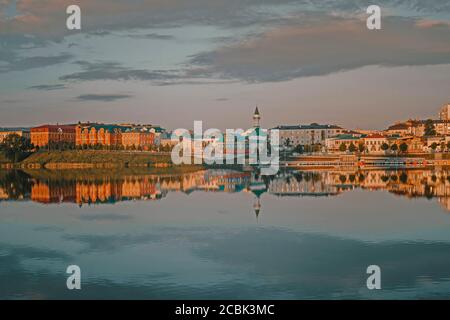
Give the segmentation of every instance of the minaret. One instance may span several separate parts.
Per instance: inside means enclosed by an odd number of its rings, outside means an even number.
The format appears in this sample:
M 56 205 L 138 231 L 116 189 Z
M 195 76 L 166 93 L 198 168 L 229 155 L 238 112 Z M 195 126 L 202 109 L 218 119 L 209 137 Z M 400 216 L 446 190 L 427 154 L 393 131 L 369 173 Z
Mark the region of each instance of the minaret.
M 256 108 L 254 112 L 253 119 L 253 125 L 255 128 L 259 128 L 260 126 L 260 120 L 261 118 L 257 105 Z

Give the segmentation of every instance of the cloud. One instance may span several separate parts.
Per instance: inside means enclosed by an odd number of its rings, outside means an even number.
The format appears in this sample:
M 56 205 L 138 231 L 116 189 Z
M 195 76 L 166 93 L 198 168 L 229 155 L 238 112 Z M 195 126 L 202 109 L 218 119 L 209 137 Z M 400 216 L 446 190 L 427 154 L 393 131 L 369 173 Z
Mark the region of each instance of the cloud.
M 137 34 L 133 34 L 127 35 L 128 37 L 136 39 L 140 39 L 159 40 L 174 40 L 175 38 L 175 37 L 171 35 L 167 35 L 154 33 L 148 33 L 150 34 L 145 34 L 141 35 Z
M 63 84 L 56 84 L 52 85 L 37 85 L 28 87 L 28 89 L 42 90 L 47 91 L 58 90 L 66 88 L 67 87 Z
M 101 36 L 99 37 L 110 35 L 111 33 L 110 31 L 104 30 L 95 30 L 88 32 L 86 35 L 87 37 L 92 36 Z
M 124 99 L 131 98 L 132 96 L 131 95 L 119 94 L 86 94 L 82 95 L 78 95 L 77 100 L 84 101 L 98 101 L 109 102 Z
M 357 19 L 346 19 L 324 15 L 310 17 L 302 16 L 287 25 L 275 28 L 260 35 L 237 44 L 222 47 L 215 50 L 198 54 L 191 58 L 191 63 L 199 67 L 197 71 L 215 75 L 224 78 L 235 78 L 250 82 L 281 81 L 301 77 L 325 75 L 372 65 L 391 66 L 432 65 L 450 63 L 450 27 L 442 25 L 437 28 L 428 28 L 420 27 L 415 19 L 392 17 L 383 19 L 383 29 L 379 31 L 370 31 L 365 26 L 365 21 Z
M 288 0 L 193 0 L 137 1 L 115 0 L 78 0 L 77 4 L 81 7 L 83 20 L 83 32 L 101 30 L 142 28 L 158 26 L 196 24 L 218 25 L 230 27 L 246 26 L 276 21 L 281 12 L 310 11 L 341 11 L 352 12 L 361 11 L 373 3 L 368 0 L 338 0 L 332 1 Z M 73 0 L 40 0 L 38 4 L 31 0 L 17 0 L 16 10 L 17 14 L 13 17 L 0 16 L 0 30 L 6 30 L 18 34 L 40 34 L 48 37 L 65 35 L 69 33 L 65 26 L 66 15 L 65 10 L 68 5 L 73 4 Z M 450 13 L 450 3 L 446 0 L 380 0 L 376 3 L 385 9 L 396 8 L 402 9 L 406 12 L 419 13 L 437 13 L 441 14 Z M 3 12 L 11 1 L 2 1 L 0 8 Z
M 120 63 L 114 62 L 99 62 L 93 63 L 85 61 L 78 61 L 75 63 L 82 67 L 82 71 L 60 77 L 60 80 L 73 80 L 77 81 L 100 80 L 168 80 L 177 79 L 180 77 L 174 73 L 177 71 L 163 70 L 154 70 L 150 71 L 142 69 L 135 69 L 123 67 Z
M 16 71 L 24 71 L 32 69 L 41 68 L 68 62 L 73 56 L 67 53 L 62 53 L 55 56 L 38 56 L 19 58 L 12 55 L 7 59 L 8 63 L 4 65 L 0 65 L 0 73 L 4 73 Z
M 274 13 L 270 14 L 259 10 L 251 10 L 261 7 L 261 0 L 255 0 L 244 1 L 238 0 L 173 0 L 159 1 L 89 0 L 81 0 L 77 2 L 81 9 L 83 20 L 82 24 L 83 32 L 95 32 L 99 30 L 118 30 L 192 24 L 209 24 L 236 26 L 247 25 L 269 19 L 273 19 Z M 17 5 L 18 15 L 12 19 L 0 19 L 0 30 L 8 30 L 16 34 L 32 33 L 52 38 L 71 34 L 65 27 L 65 21 L 67 17 L 65 10 L 68 5 L 73 4 L 72 0 L 41 0 L 38 5 L 33 0 L 18 0 Z M 295 3 L 295 0 L 271 0 L 264 3 L 276 7 L 284 4 Z
M 61 77 L 62 80 L 154 80 L 163 85 L 170 84 L 177 80 L 205 77 L 235 78 L 250 81 L 275 81 L 310 75 L 318 75 L 355 68 L 359 65 L 375 64 L 398 65 L 397 61 L 390 61 L 389 50 L 372 50 L 375 46 L 363 38 L 377 38 L 373 35 L 366 36 L 362 21 L 355 22 L 353 33 L 339 24 L 335 32 L 330 30 L 308 36 L 294 30 L 304 28 L 311 30 L 329 22 L 319 19 L 318 23 L 310 20 L 297 28 L 292 25 L 292 17 L 300 15 L 302 19 L 326 12 L 346 12 L 351 16 L 365 14 L 364 8 L 371 4 L 368 0 L 345 1 L 269 0 L 262 2 L 258 0 L 169 0 L 163 1 L 81 0 L 77 3 L 82 7 L 82 33 L 88 36 L 108 36 L 119 30 L 127 30 L 127 36 L 138 39 L 174 40 L 174 36 L 152 32 L 145 34 L 134 34 L 129 32 L 148 28 L 170 26 L 184 26 L 189 24 L 239 28 L 253 26 L 273 28 L 256 39 L 197 54 L 190 62 L 202 68 L 177 71 L 118 68 L 86 70 Z M 38 6 L 34 0 L 17 0 L 17 16 L 6 18 L 0 16 L 0 44 L 7 37 L 28 37 L 27 41 L 60 41 L 64 36 L 76 34 L 65 29 L 66 14 L 64 9 L 73 2 L 69 0 L 41 0 Z M 0 72 L 31 69 L 38 65 L 42 67 L 68 61 L 67 56 L 55 57 L 40 57 L 20 58 L 16 51 L 20 44 L 2 52 L 9 66 L 0 66 Z M 444 0 L 418 1 L 396 0 L 381 0 L 378 4 L 384 8 L 399 8 L 398 12 L 429 12 L 442 14 L 450 13 L 450 4 Z M 428 59 L 414 53 L 410 63 L 408 50 L 398 50 L 393 54 L 406 54 L 405 64 L 426 64 Z M 356 47 L 354 51 L 362 49 L 357 57 L 353 51 L 346 60 L 345 56 L 352 48 L 339 49 L 350 42 L 352 34 Z M 421 27 L 414 26 L 414 30 L 420 30 L 424 33 L 437 33 L 437 28 L 426 28 L 423 21 Z M 334 57 L 319 50 L 339 50 Z M 349 37 L 337 35 L 340 31 L 349 32 Z M 323 37 L 324 41 L 313 41 L 313 36 Z M 436 52 L 436 60 L 446 60 Z M 251 59 L 251 54 L 256 54 L 255 61 L 245 62 Z M 445 24 L 440 27 L 442 34 L 446 31 Z M 388 34 L 387 23 L 382 34 Z M 295 56 L 306 55 L 295 62 Z M 398 37 L 412 38 L 404 33 Z M 9 5 L 10 1 L 3 1 L 4 7 Z M 384 46 L 391 44 L 387 38 Z M 336 64 L 331 62 L 338 55 Z M 264 52 L 253 52 L 252 50 L 264 50 Z M 318 53 L 317 59 L 311 56 Z M 428 42 L 431 46 L 437 42 Z M 267 58 L 260 57 L 267 53 Z M 444 35 L 443 41 L 449 38 Z

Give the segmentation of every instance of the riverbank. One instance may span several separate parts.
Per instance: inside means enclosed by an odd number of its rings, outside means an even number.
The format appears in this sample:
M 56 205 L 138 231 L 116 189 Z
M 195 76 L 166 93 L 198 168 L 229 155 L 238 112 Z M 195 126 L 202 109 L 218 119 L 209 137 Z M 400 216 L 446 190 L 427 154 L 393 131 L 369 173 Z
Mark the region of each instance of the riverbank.
M 4 154 L 0 153 L 0 169 L 23 169 L 32 170 L 37 169 L 60 170 L 111 169 L 118 170 L 122 168 L 158 168 L 164 171 L 175 171 L 179 172 L 197 170 L 207 166 L 203 165 L 173 165 L 170 153 L 162 153 L 135 151 L 93 150 L 69 150 L 67 151 L 40 151 L 32 154 L 21 162 L 13 163 L 6 158 Z M 400 166 L 404 166 L 400 162 L 404 162 L 406 166 L 420 167 L 439 166 L 450 166 L 450 153 L 437 153 L 429 154 L 394 156 L 372 156 L 343 154 L 339 155 L 330 154 L 297 156 L 281 162 L 282 167 L 303 168 L 324 168 L 348 166 Z M 207 168 L 221 168 L 225 165 L 214 165 Z M 241 166 L 227 166 L 227 168 L 241 169 Z
M 0 155 L 0 166 L 5 169 L 11 169 L 15 168 L 20 169 L 100 169 L 125 168 L 145 167 L 158 168 L 169 168 L 173 166 L 171 159 L 170 154 L 166 153 L 138 152 L 122 151 L 90 150 L 69 150 L 67 151 L 41 151 L 34 153 L 19 163 L 12 163 L 8 161 L 4 155 Z

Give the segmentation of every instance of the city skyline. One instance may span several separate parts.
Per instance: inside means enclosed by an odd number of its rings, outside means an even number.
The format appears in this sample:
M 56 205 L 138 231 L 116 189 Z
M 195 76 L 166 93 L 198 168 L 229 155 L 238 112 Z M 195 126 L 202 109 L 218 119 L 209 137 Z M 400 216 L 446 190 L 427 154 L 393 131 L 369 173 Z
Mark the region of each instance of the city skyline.
M 262 108 L 264 114 L 263 127 L 273 127 L 280 124 L 332 123 L 349 128 L 383 129 L 394 122 L 411 118 L 432 118 L 440 107 L 449 101 L 450 65 L 450 8 L 446 4 L 436 0 L 423 5 L 406 1 L 378 1 L 382 11 L 382 30 L 370 31 L 365 27 L 367 1 L 308 2 L 291 0 L 266 2 L 261 6 L 258 1 L 206 1 L 202 0 L 157 2 L 95 1 L 78 1 L 82 11 L 82 31 L 70 31 L 65 28 L 65 8 L 71 1 L 47 0 L 37 5 L 30 1 L 6 0 L 0 2 L 0 107 L 0 127 L 33 126 L 46 123 L 75 123 L 82 121 L 112 123 L 135 122 L 154 123 L 169 128 L 188 127 L 195 120 L 202 120 L 209 127 L 249 127 L 248 118 L 256 104 Z

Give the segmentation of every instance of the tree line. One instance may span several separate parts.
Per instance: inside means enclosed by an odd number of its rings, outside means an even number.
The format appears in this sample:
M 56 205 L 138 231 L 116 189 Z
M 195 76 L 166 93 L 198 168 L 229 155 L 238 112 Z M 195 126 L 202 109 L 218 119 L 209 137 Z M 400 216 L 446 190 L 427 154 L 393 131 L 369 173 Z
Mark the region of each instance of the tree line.
M 14 163 L 20 162 L 34 152 L 43 151 L 58 151 L 79 150 L 77 151 L 86 150 L 118 150 L 141 151 L 170 152 L 173 148 L 169 145 L 152 145 L 147 147 L 137 146 L 134 145 L 125 147 L 122 145 L 116 145 L 108 146 L 99 144 L 91 145 L 86 144 L 82 145 L 75 145 L 75 143 L 63 142 L 51 142 L 47 145 L 42 147 L 34 146 L 29 138 L 21 136 L 17 134 L 8 134 L 0 144 L 0 152 L 2 152 L 8 160 Z

